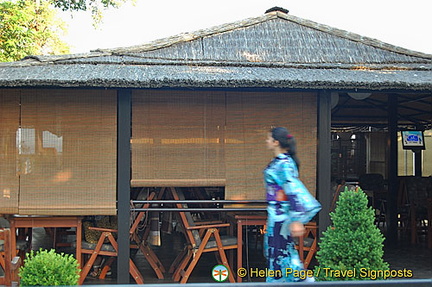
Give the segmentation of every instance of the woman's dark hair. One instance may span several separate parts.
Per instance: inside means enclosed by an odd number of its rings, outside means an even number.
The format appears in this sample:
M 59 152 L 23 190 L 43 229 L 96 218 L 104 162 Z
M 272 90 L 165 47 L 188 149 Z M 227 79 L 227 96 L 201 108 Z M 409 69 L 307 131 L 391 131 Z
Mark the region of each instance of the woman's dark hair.
M 298 170 L 300 166 L 300 162 L 296 154 L 297 153 L 296 148 L 296 142 L 294 138 L 289 132 L 286 128 L 280 127 L 276 127 L 271 130 L 271 134 L 274 140 L 275 140 L 279 141 L 280 145 L 283 149 L 286 149 L 288 153 L 294 161 L 296 163 Z

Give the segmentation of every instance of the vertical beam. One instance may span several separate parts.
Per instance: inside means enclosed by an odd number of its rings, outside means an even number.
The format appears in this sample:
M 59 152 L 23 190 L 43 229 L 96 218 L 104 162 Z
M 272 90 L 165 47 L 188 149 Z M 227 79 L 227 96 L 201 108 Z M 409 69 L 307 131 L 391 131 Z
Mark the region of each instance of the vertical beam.
M 417 177 L 422 177 L 422 150 L 419 149 L 419 150 L 412 151 L 414 152 L 414 167 L 415 167 L 414 171 L 414 175 Z
M 318 124 L 317 122 L 318 130 L 318 153 L 317 184 L 317 193 L 318 199 L 322 205 L 322 209 L 319 213 L 319 236 L 331 224 L 329 215 L 332 198 L 331 183 L 331 93 L 328 91 L 320 91 L 318 94 Z
M 130 255 L 129 244 L 129 231 L 130 205 L 130 187 L 131 165 L 131 156 L 130 152 L 131 148 L 130 142 L 131 134 L 131 90 L 121 89 L 117 91 L 117 204 L 118 226 L 118 245 L 117 284 L 129 284 L 129 259 Z
M 388 142 L 389 146 L 388 183 L 388 196 L 387 200 L 388 206 L 388 217 L 387 219 L 388 225 L 386 240 L 387 238 L 387 243 L 391 245 L 397 243 L 397 232 L 398 228 L 397 209 L 398 185 L 398 159 L 397 140 L 398 124 L 397 107 L 398 103 L 397 99 L 397 95 L 389 94 L 388 97 L 388 120 L 389 140 Z

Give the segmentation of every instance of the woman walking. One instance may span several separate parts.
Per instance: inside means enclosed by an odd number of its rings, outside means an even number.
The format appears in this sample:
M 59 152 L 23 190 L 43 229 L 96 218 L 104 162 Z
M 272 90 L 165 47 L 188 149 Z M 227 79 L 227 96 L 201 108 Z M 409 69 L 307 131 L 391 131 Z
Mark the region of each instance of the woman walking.
M 275 272 L 268 272 L 267 282 L 289 282 L 302 281 L 294 271 L 301 271 L 304 269 L 293 241 L 293 237 L 302 236 L 305 231 L 304 224 L 310 221 L 321 208 L 320 204 L 309 192 L 300 180 L 298 176 L 299 161 L 296 155 L 296 143 L 294 137 L 289 133 L 287 129 L 280 127 L 276 127 L 269 132 L 266 140 L 267 148 L 273 152 L 275 157 L 264 170 L 264 178 L 267 194 L 268 208 L 267 231 L 264 243 L 264 249 L 267 260 L 268 269 Z M 294 272 L 285 272 L 288 270 Z

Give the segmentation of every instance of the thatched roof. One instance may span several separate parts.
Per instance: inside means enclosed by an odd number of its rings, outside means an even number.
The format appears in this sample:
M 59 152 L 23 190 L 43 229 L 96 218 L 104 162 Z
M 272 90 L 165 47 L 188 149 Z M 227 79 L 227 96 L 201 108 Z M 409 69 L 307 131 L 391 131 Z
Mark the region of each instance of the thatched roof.
M 186 33 L 137 46 L 112 49 L 102 49 L 83 54 L 55 56 L 32 56 L 17 62 L 0 64 L 0 87 L 41 86 L 72 87 L 138 88 L 183 87 L 212 88 L 256 88 L 260 87 L 310 89 L 357 89 L 380 90 L 388 89 L 432 91 L 432 55 L 412 51 L 384 43 L 380 41 L 323 25 L 279 12 L 272 12 L 259 17 L 202 30 L 192 33 Z

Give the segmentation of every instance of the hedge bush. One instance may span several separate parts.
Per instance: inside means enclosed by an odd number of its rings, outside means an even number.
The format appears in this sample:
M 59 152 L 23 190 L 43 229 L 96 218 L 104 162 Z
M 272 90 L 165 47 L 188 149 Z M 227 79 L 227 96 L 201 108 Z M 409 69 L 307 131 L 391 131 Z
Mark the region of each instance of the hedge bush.
M 49 251 L 40 249 L 39 251 L 34 252 L 33 250 L 27 254 L 27 257 L 24 261 L 24 265 L 19 269 L 20 284 L 23 286 L 47 286 L 70 285 L 77 285 L 78 283 L 80 271 L 78 263 L 76 259 L 71 254 L 57 253 L 52 249 Z
M 335 211 L 329 214 L 332 220 L 332 225 L 322 234 L 324 235 L 319 245 L 319 250 L 317 253 L 317 258 L 319 265 L 315 267 L 315 271 L 316 279 L 322 281 L 347 280 L 360 280 L 381 279 L 384 271 L 388 270 L 389 266 L 383 259 L 383 245 L 384 237 L 378 228 L 374 225 L 375 215 L 374 210 L 368 206 L 368 202 L 366 194 L 359 188 L 355 190 L 349 190 L 346 188 L 340 195 Z

